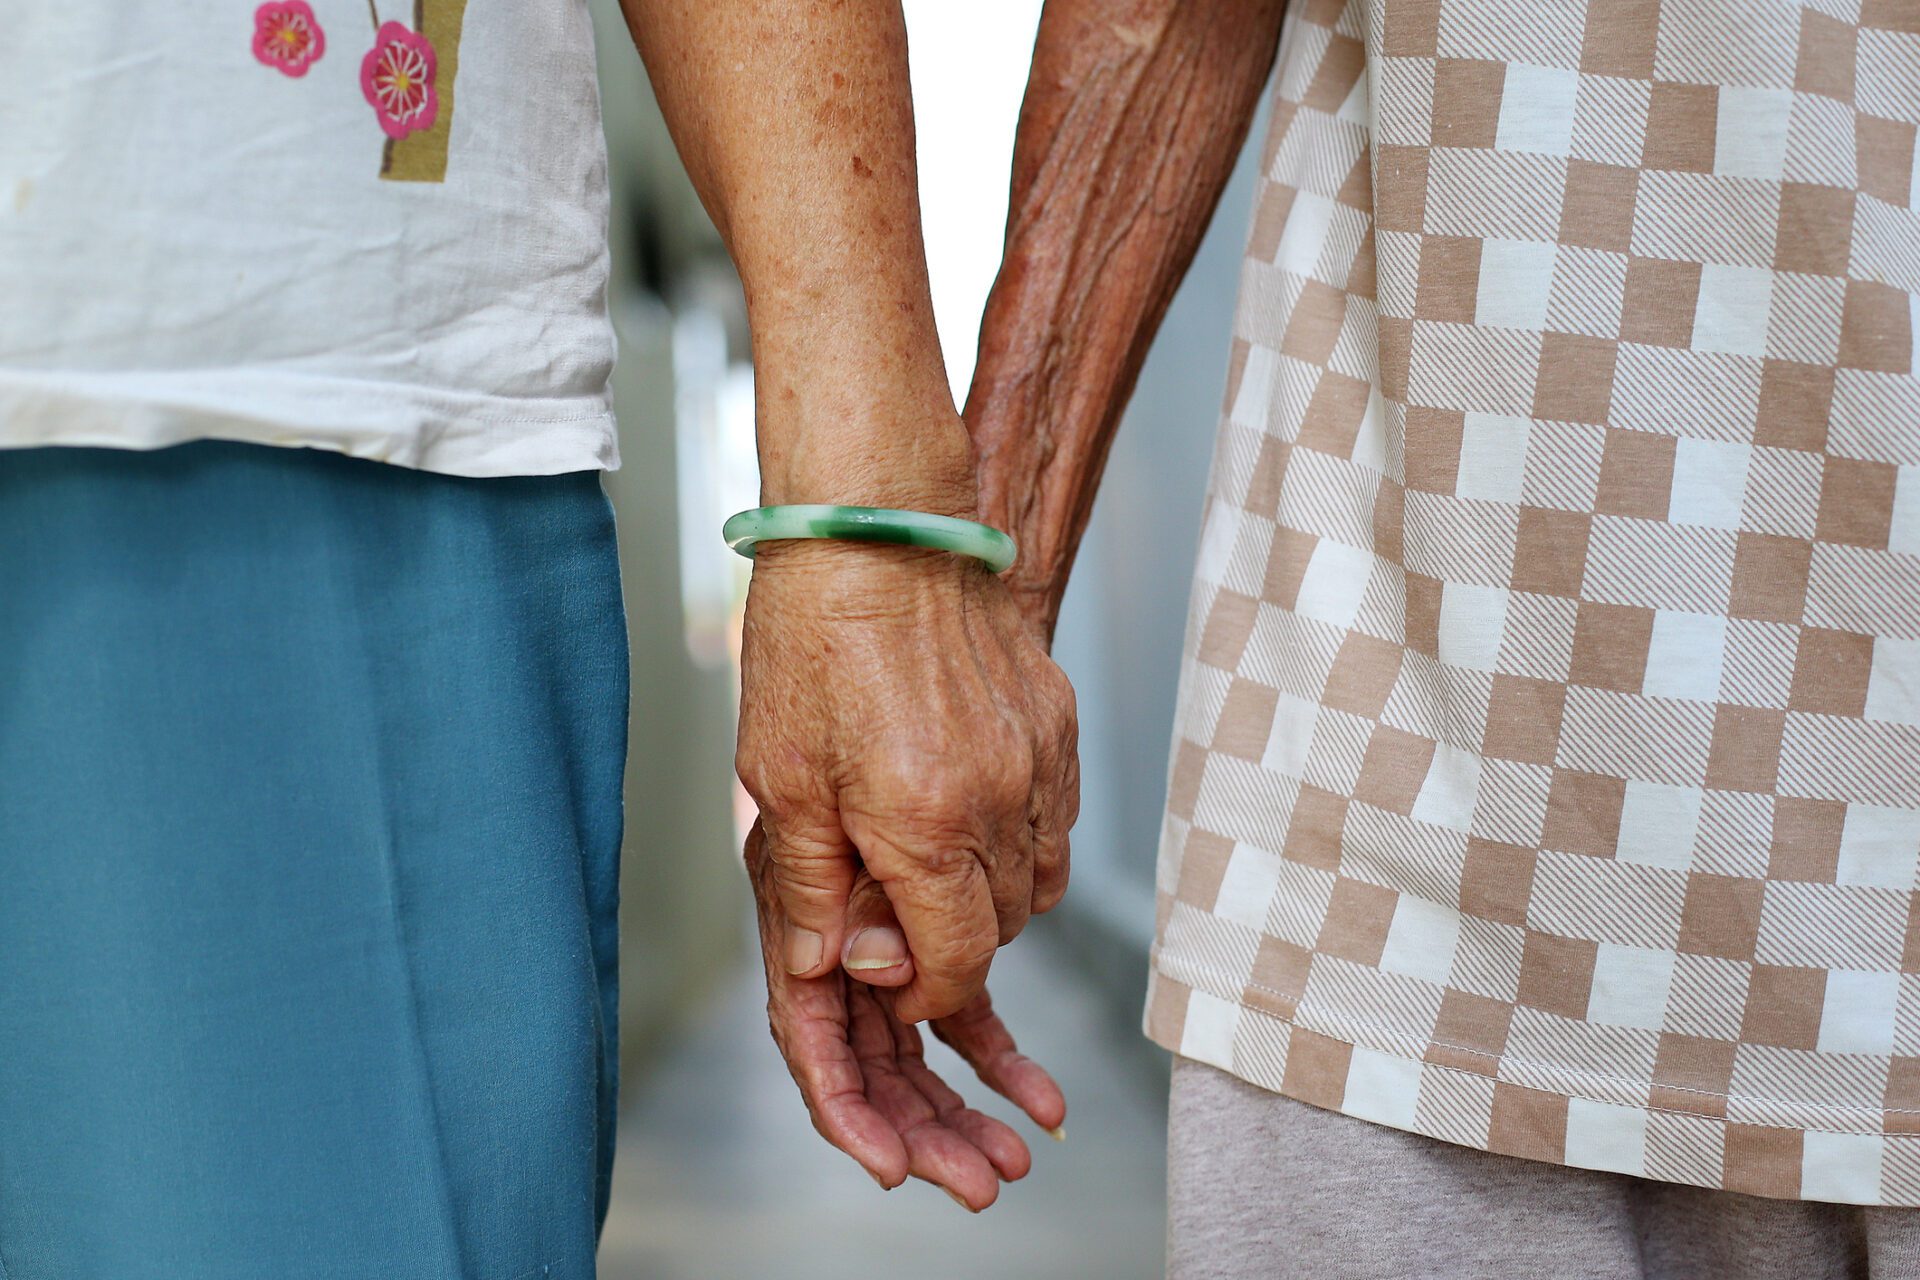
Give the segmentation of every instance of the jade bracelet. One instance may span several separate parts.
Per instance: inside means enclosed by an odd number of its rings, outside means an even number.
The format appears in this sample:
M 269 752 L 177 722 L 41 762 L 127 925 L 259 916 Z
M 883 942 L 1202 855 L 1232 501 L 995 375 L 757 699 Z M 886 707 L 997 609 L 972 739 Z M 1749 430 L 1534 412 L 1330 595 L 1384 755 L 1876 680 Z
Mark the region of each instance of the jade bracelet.
M 821 538 L 879 542 L 934 548 L 977 558 L 996 574 L 1013 565 L 1018 549 L 1008 534 L 979 522 L 916 511 L 827 504 L 799 504 L 758 507 L 737 513 L 726 521 L 721 534 L 730 547 L 745 557 L 753 558 L 758 543 L 778 539 Z

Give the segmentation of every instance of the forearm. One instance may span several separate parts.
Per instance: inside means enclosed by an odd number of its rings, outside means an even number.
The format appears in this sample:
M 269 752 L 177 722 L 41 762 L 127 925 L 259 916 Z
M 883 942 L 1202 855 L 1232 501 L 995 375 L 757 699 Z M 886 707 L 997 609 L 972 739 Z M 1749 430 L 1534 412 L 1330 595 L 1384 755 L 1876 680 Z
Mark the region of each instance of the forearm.
M 745 288 L 753 344 L 763 501 L 864 503 L 973 514 L 975 487 L 972 450 L 951 401 L 932 317 L 919 215 L 904 24 L 897 3 L 880 0 L 623 0 L 625 12 L 688 172 L 734 259 Z
M 1012 532 L 1022 549 L 1012 582 L 1027 615 L 1050 634 L 1114 433 L 1148 348 L 1204 233 L 1240 149 L 1275 52 L 1286 0 L 1047 0 L 1016 143 L 1006 254 L 983 319 L 980 355 L 965 412 L 980 459 L 981 517 Z

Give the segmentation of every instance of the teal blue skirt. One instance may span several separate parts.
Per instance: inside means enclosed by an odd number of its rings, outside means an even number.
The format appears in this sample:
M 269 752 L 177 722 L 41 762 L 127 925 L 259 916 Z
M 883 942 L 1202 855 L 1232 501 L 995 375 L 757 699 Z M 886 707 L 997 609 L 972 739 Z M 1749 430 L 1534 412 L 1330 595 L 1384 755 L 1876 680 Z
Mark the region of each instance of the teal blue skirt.
M 596 473 L 509 479 L 450 478 L 307 450 L 202 442 L 149 453 L 74 448 L 0 451 L 0 1276 L 10 1280 L 446 1280 L 590 1278 L 610 1170 L 615 1079 L 615 913 L 628 671 L 612 516 Z

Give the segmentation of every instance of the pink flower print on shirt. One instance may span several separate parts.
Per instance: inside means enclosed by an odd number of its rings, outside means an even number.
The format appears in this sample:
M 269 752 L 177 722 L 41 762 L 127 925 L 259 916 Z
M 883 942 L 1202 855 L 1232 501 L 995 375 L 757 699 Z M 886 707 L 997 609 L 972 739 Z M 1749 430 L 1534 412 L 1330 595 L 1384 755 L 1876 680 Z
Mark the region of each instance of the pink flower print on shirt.
M 324 32 L 306 0 L 268 0 L 256 9 L 252 50 L 257 60 L 291 77 L 304 76 L 314 62 L 320 59 L 325 49 Z
M 375 45 L 361 62 L 361 85 L 367 101 L 372 105 L 387 136 L 397 139 L 434 125 L 438 112 L 438 99 L 435 88 L 436 56 L 431 42 L 399 23 L 390 21 L 379 27 Z

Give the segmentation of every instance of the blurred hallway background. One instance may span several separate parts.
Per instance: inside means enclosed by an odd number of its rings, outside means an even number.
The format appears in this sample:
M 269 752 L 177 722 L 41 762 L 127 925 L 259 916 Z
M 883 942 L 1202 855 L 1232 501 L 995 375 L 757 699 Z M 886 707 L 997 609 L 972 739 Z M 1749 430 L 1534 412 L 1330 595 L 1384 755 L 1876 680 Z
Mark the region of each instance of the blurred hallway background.
M 1055 948 L 1024 937 L 1002 953 L 994 971 L 995 1001 L 1028 1053 L 1054 1071 L 1071 1101 L 1065 1143 L 1057 1145 L 988 1090 L 943 1045 L 928 1045 L 933 1068 L 978 1107 L 1014 1125 L 1034 1151 L 1034 1170 L 977 1219 L 961 1212 L 940 1190 L 915 1180 L 884 1194 L 856 1164 L 830 1149 L 815 1134 L 766 1032 L 760 976 L 740 965 L 626 1098 L 613 1204 L 600 1254 L 601 1280 L 713 1280 L 720 1277 L 845 1280 L 850 1276 L 898 1276 L 921 1280 L 981 1280 L 985 1277 L 1148 1277 L 1160 1275 L 1164 1140 L 1158 1107 L 1165 1091 L 1149 1059 L 1118 1039 L 1092 987 L 1075 980 Z
M 1084 808 L 1073 838 L 1073 885 L 1064 906 L 1034 923 L 995 963 L 994 998 L 1024 1050 L 1055 1073 L 1069 1097 L 1068 1143 L 1057 1147 L 993 1097 L 941 1046 L 929 1058 L 972 1103 L 1014 1122 L 1035 1150 L 1035 1172 L 977 1221 L 922 1183 L 883 1195 L 856 1165 L 818 1140 L 767 1034 L 737 833 L 744 808 L 731 774 L 738 617 L 747 569 L 718 539 L 721 520 L 755 501 L 751 367 L 738 282 L 681 169 L 613 0 L 594 0 L 613 184 L 614 310 L 622 348 L 615 383 L 624 465 L 608 482 L 619 517 L 635 676 L 623 895 L 623 1124 L 613 1206 L 601 1250 L 604 1280 L 807 1280 L 881 1267 L 913 1279 L 1161 1275 L 1166 1058 L 1138 1033 L 1153 915 L 1153 876 L 1186 601 L 1258 150 L 1250 145 L 1147 365 L 1112 456 L 1064 610 L 1055 653 L 1080 692 Z M 964 397 L 981 310 L 998 264 L 1013 136 L 1040 0 L 907 0 L 924 212 L 937 322 L 957 400 Z

